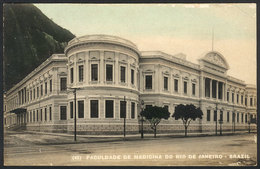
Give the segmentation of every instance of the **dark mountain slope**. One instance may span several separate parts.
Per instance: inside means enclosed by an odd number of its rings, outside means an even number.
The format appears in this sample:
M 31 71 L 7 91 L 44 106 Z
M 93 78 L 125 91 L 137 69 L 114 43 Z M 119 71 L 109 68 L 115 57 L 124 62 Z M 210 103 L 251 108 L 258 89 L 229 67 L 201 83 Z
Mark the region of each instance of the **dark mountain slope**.
M 75 37 L 72 33 L 56 24 L 41 12 L 38 8 L 31 4 L 5 4 L 4 7 L 4 55 L 3 59 L 4 69 L 4 89 L 7 90 L 17 83 L 49 57 L 52 53 L 63 53 L 64 48 L 69 40 Z

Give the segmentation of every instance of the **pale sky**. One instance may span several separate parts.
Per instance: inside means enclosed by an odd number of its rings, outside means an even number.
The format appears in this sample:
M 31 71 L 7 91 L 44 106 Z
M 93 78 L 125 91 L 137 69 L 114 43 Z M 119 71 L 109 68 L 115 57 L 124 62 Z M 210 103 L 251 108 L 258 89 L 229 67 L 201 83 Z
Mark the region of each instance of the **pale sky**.
M 76 36 L 80 36 L 94 34 L 105 34 L 119 36 L 135 43 L 140 51 L 159 50 L 172 55 L 179 53 L 186 53 L 186 59 L 194 63 L 198 63 L 198 59 L 202 57 L 202 54 L 212 49 L 212 31 L 214 27 L 214 50 L 220 52 L 226 59 L 230 67 L 228 71 L 228 75 L 241 79 L 250 84 L 256 84 L 256 5 L 251 3 L 245 4 L 150 4 L 58 4 L 35 4 L 42 12 L 56 23 L 64 28 L 69 30 Z

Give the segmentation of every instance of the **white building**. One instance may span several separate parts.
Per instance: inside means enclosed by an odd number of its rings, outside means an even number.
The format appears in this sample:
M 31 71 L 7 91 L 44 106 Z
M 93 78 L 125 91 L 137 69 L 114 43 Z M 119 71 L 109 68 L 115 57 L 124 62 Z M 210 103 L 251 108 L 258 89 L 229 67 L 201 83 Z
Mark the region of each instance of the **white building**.
M 204 54 L 197 65 L 186 60 L 184 54 L 171 55 L 158 51 L 139 51 L 136 45 L 129 41 L 119 37 L 104 35 L 91 35 L 75 38 L 69 42 L 63 54 L 53 55 L 6 93 L 7 112 L 15 112 L 17 116 L 17 124 L 25 126 L 29 130 L 72 132 L 74 128 L 75 91 L 76 91 L 77 129 L 79 133 L 98 134 L 106 133 L 115 134 L 122 133 L 124 112 L 126 116 L 126 133 L 137 133 L 139 128 L 140 103 L 143 99 L 145 105 L 167 106 L 172 115 L 177 104 L 193 104 L 201 108 L 204 114 L 202 119 L 191 123 L 190 132 L 215 132 L 216 126 L 220 128 L 218 121 L 223 121 L 222 128 L 224 132 L 240 131 L 247 130 L 249 119 L 256 119 L 256 86 L 246 84 L 245 82 L 227 75 L 229 67 L 224 57 L 214 50 Z M 164 120 L 158 127 L 159 132 L 182 132 L 183 128 L 182 123 L 171 118 Z M 147 131 L 149 126 L 144 126 Z

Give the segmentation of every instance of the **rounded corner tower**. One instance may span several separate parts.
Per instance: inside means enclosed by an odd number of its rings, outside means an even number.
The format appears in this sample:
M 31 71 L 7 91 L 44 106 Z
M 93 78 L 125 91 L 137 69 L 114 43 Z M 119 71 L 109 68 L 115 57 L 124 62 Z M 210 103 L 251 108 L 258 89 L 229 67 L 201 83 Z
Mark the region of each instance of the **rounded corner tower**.
M 139 92 L 138 88 L 139 82 L 139 63 L 140 53 L 135 44 L 125 39 L 119 37 L 107 35 L 86 35 L 88 36 L 77 37 L 71 40 L 65 49 L 64 53 L 68 58 L 68 62 L 67 66 L 68 72 L 67 86 L 69 90 L 68 95 L 68 112 L 69 116 L 68 123 L 70 123 L 68 130 L 73 131 L 75 103 L 75 90 L 76 92 L 76 101 L 77 127 L 78 132 L 89 133 L 87 134 L 104 132 L 115 133 L 120 133 L 122 130 L 124 116 L 127 120 L 128 133 L 132 131 L 134 132 L 138 131 L 138 114 Z

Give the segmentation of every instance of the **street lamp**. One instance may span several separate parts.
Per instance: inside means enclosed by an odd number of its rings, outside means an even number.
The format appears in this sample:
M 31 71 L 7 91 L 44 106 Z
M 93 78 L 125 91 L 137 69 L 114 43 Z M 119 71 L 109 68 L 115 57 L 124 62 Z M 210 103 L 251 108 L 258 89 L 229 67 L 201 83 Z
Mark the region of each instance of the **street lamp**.
M 219 123 L 220 125 L 220 135 L 222 135 L 222 131 L 223 117 L 223 112 L 221 110 L 220 115 Z
M 73 89 L 74 97 L 74 141 L 78 140 L 76 138 L 76 134 L 77 136 L 76 132 L 77 132 L 76 127 L 77 123 L 76 112 L 76 90 L 80 89 L 78 88 L 70 88 L 68 89 Z
M 251 122 L 252 121 L 248 120 L 248 132 L 250 135 L 250 126 Z
M 124 97 L 124 107 L 123 112 L 124 110 L 123 119 L 124 117 L 123 129 L 124 137 L 125 139 L 126 133 L 126 104 L 125 95 Z
M 141 116 L 141 138 L 145 137 L 144 136 L 143 127 L 143 122 L 144 120 L 142 114 Z M 144 102 L 145 101 L 141 100 L 141 112 L 142 112 L 144 108 L 143 105 L 144 107 Z

